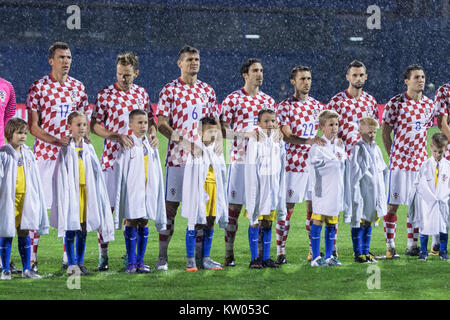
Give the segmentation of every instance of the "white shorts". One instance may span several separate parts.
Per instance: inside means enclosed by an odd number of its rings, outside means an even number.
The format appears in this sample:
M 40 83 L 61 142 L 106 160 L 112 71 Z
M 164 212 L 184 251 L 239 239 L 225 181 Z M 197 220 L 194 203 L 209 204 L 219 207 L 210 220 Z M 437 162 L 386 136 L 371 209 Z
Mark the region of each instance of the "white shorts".
M 182 202 L 183 177 L 184 179 L 184 166 L 174 167 L 166 166 L 165 171 L 165 200 L 173 202 Z
M 415 179 L 419 172 L 417 171 L 410 171 L 394 169 L 390 170 L 388 180 L 388 198 L 387 203 L 393 205 L 408 205 L 408 200 L 411 192 L 413 188 Z
M 103 172 L 107 190 L 108 195 L 111 207 L 115 207 L 116 198 L 117 194 L 117 183 L 113 168 L 109 167 L 104 171 Z
M 231 163 L 228 168 L 228 177 L 227 190 L 229 203 L 234 204 L 245 204 L 245 164 L 239 163 Z
M 309 172 L 297 172 L 287 171 L 286 174 L 286 203 L 301 203 L 304 201 L 310 201 L 312 197 L 311 193 L 308 189 L 309 185 Z
M 51 209 L 52 203 L 53 189 L 53 175 L 56 164 L 56 160 L 47 160 L 39 159 L 36 161 L 42 183 L 46 185 L 43 189 L 47 209 Z

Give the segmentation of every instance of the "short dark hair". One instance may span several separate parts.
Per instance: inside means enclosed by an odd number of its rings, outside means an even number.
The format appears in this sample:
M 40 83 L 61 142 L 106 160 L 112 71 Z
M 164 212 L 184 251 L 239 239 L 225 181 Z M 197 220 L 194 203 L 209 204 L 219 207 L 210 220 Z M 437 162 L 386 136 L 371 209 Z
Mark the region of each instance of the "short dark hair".
M 296 76 L 298 72 L 311 72 L 310 68 L 308 66 L 298 65 L 291 70 L 290 75 L 290 80 L 295 79 Z
M 258 113 L 257 117 L 258 121 L 261 121 L 263 115 L 267 113 L 268 114 L 275 114 L 276 116 L 276 112 L 274 110 L 270 109 L 261 109 Z
M 186 53 L 193 54 L 200 54 L 200 52 L 197 48 L 187 45 L 185 45 L 179 52 L 178 54 L 179 58 L 177 59 L 181 60 L 182 59 L 184 54 Z
M 434 134 L 431 139 L 431 143 L 434 145 L 438 148 L 442 148 L 447 147 L 448 141 L 448 139 L 446 135 L 440 132 Z
M 118 55 L 116 59 L 116 67 L 118 63 L 122 65 L 125 66 L 131 65 L 133 67 L 134 71 L 138 71 L 139 69 L 139 61 L 138 56 L 137 56 L 132 52 L 126 52 Z
M 349 72 L 351 68 L 359 68 L 363 67 L 366 71 L 367 73 L 367 69 L 363 62 L 362 62 L 358 60 L 354 60 L 347 66 L 347 70 L 346 73 L 348 73 Z
M 421 65 L 415 64 L 411 64 L 413 65 L 409 65 L 405 70 L 403 74 L 403 80 L 410 79 L 410 78 L 412 71 L 419 70 L 421 70 L 425 72 L 423 67 Z
M 132 110 L 129 114 L 129 120 L 131 121 L 135 116 L 142 115 L 146 116 L 148 115 L 147 112 L 141 109 L 136 109 Z
M 87 118 L 86 114 L 82 113 L 84 112 L 76 111 L 71 112 L 68 116 L 67 121 L 67 122 L 69 125 L 72 124 L 73 119 L 77 117 L 83 116 Z
M 54 58 L 55 52 L 57 49 L 68 50 L 70 49 L 68 44 L 64 42 L 54 42 L 49 48 L 48 53 L 49 59 L 50 59 Z
M 20 118 L 14 117 L 9 120 L 6 124 L 4 131 L 5 136 L 8 142 L 12 139 L 14 133 L 24 128 L 27 130 L 28 128 L 27 122 Z
M 260 59 L 254 58 L 249 58 L 245 60 L 241 66 L 240 70 L 240 74 L 242 75 L 244 74 L 248 74 L 251 65 L 258 63 L 262 64 L 262 62 Z
M 204 117 L 200 119 L 201 124 L 204 125 L 217 125 L 217 121 L 212 117 Z

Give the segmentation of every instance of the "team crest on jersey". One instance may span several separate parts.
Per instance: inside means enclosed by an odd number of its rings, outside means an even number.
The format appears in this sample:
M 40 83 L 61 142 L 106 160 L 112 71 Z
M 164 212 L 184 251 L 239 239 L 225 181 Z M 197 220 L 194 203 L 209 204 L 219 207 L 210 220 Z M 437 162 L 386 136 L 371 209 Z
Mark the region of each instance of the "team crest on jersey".
M 0 90 L 0 100 L 1 102 L 5 102 L 6 96 L 6 92 L 2 90 Z
M 140 109 L 144 109 L 144 103 L 143 99 L 139 98 L 137 100 L 138 108 Z
M 237 191 L 233 190 L 231 192 L 231 197 L 234 198 L 236 197 L 236 192 Z
M 288 197 L 291 198 L 292 198 L 294 194 L 294 190 L 290 189 L 289 189 L 287 193 L 288 193 Z
M 70 95 L 72 99 L 76 99 L 78 95 L 78 91 L 74 89 L 70 92 Z
M 336 152 L 336 156 L 338 160 L 342 160 L 343 156 L 340 152 Z
M 393 193 L 393 195 L 394 199 L 398 199 L 399 197 L 399 193 L 395 193 L 397 192 Z
M 431 111 L 429 109 L 425 109 L 425 113 L 424 111 L 425 115 L 425 117 L 428 118 L 431 116 Z
M 175 188 L 171 188 L 170 191 L 170 192 L 173 197 L 176 193 L 176 189 Z
M 205 104 L 208 100 L 208 95 L 206 93 L 202 93 L 201 92 L 200 97 Z
M 444 182 L 444 183 L 448 180 L 448 176 L 445 174 L 443 174 L 442 177 L 442 182 Z

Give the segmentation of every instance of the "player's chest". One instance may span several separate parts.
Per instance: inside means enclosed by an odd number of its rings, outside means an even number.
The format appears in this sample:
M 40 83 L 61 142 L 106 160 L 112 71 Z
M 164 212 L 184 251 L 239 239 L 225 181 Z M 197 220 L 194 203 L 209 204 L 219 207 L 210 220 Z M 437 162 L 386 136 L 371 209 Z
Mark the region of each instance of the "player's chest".
M 300 106 L 292 106 L 290 110 L 289 115 L 290 126 L 293 133 L 299 136 L 304 137 L 315 136 L 318 129 L 319 122 L 318 121 L 318 116 L 321 110 L 313 105 L 302 105 Z
M 361 119 L 367 117 L 372 117 L 373 109 L 371 105 L 367 101 L 363 100 L 364 101 L 351 101 L 343 102 L 340 109 L 341 121 L 348 122 L 357 122 Z
M 54 121 L 65 119 L 71 112 L 76 110 L 81 103 L 81 93 L 79 89 L 75 87 L 61 86 L 51 88 L 47 88 L 42 91 L 42 95 L 40 100 L 41 110 L 43 114 L 52 114 L 52 120 L 56 120 Z
M 399 117 L 402 122 L 408 122 L 420 120 L 426 121 L 432 116 L 433 112 L 433 105 L 428 103 L 411 103 L 407 102 L 401 104 L 399 110 Z
M 138 109 L 144 110 L 146 105 L 146 99 L 143 95 L 137 94 L 131 94 L 127 95 L 116 95 L 111 98 L 108 102 L 108 109 L 110 116 L 114 117 L 127 116 L 129 112 L 133 110 Z

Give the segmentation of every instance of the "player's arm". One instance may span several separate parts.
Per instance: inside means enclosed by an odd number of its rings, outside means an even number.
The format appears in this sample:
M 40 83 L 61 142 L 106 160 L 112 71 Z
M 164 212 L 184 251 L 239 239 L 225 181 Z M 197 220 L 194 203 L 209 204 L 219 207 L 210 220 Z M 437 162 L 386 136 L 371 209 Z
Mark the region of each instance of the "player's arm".
M 132 147 L 133 145 L 133 140 L 129 136 L 116 133 L 110 131 L 105 128 L 92 117 L 90 127 L 92 132 L 101 137 L 112 141 L 118 142 L 123 148 L 127 149 Z
M 392 145 L 392 140 L 391 136 L 392 128 L 391 126 L 385 123 L 383 123 L 382 126 L 382 136 L 383 144 L 387 153 L 388 156 L 390 156 L 391 149 Z
M 149 118 L 148 134 L 150 139 L 149 138 L 150 146 L 153 148 L 158 148 L 159 142 L 159 141 L 156 134 L 157 132 L 157 126 L 152 116 L 151 119 Z
M 37 111 L 29 110 L 28 115 L 28 122 L 30 133 L 41 141 L 58 146 L 67 146 L 70 141 L 70 136 L 63 136 L 59 139 L 52 135 L 48 133 L 39 126 L 39 115 Z
M 289 126 L 285 125 L 284 125 L 282 126 L 281 127 L 281 131 L 283 135 L 283 140 L 286 142 L 297 145 L 306 144 L 312 145 L 315 144 L 321 145 L 325 145 L 326 143 L 323 139 L 317 136 L 313 138 L 302 138 L 297 136 L 293 134 Z
M 437 122 L 438 126 L 442 133 L 444 133 L 450 141 L 450 128 L 448 124 L 448 116 L 444 115 L 438 115 L 437 118 Z

